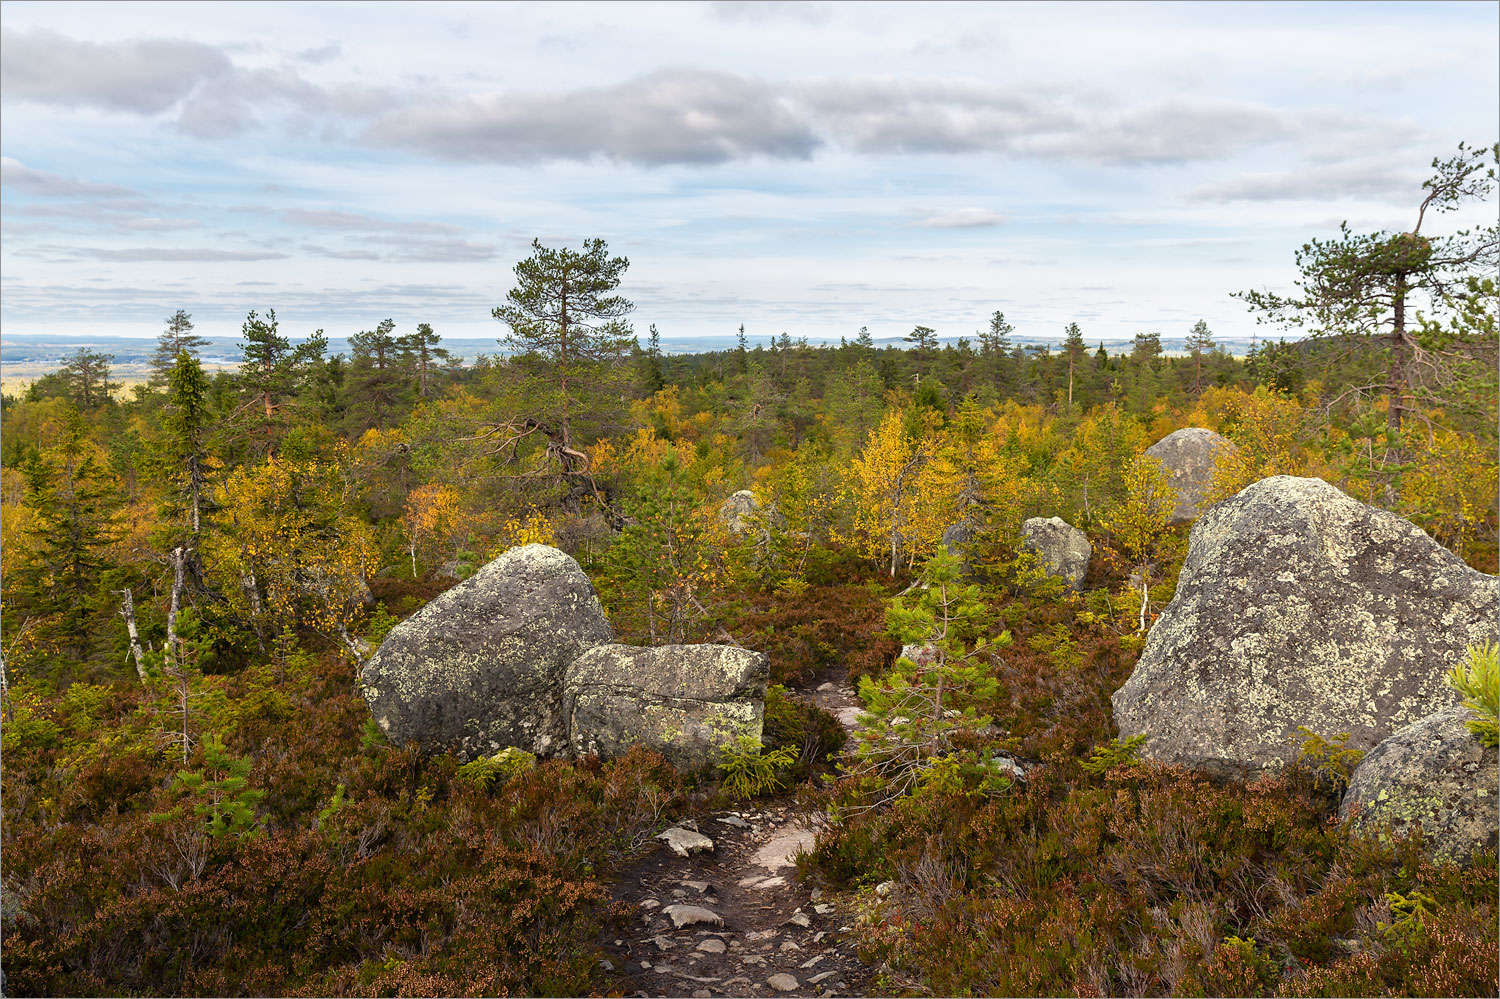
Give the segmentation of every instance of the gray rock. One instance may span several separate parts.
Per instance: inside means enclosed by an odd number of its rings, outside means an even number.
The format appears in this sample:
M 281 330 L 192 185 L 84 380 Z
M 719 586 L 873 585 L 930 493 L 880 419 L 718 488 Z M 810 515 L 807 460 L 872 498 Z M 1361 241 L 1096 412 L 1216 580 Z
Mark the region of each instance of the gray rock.
M 1174 598 L 1161 615 L 1130 678 L 1112 697 L 1120 737 L 1145 734 L 1144 755 L 1225 775 L 1241 774 L 1296 758 L 1296 728 L 1304 725 L 1325 736 L 1351 732 L 1350 748 L 1369 750 L 1396 730 L 1459 700 L 1443 679 L 1468 643 L 1495 636 L 1500 581 L 1470 568 L 1412 524 L 1388 512 L 1359 503 L 1321 480 L 1276 475 L 1207 510 L 1194 527 Z
M 772 988 L 781 992 L 786 992 L 795 991 L 799 986 L 798 980 L 792 975 L 784 972 L 772 975 L 767 980 L 767 984 Z
M 739 490 L 727 498 L 720 507 L 719 518 L 732 534 L 741 535 L 753 529 L 749 517 L 760 510 L 761 505 L 753 492 L 749 490 Z
M 674 904 L 663 909 L 663 914 L 671 919 L 675 928 L 680 929 L 688 926 L 699 925 L 722 926 L 724 922 L 719 915 L 710 910 L 703 907 L 683 904 Z
M 687 770 L 705 770 L 719 762 L 719 748 L 744 735 L 759 740 L 762 730 L 765 694 L 769 676 L 769 659 L 767 655 L 732 646 L 696 645 L 643 648 L 609 644 L 587 650 L 568 667 L 564 697 L 573 750 L 579 754 L 596 753 L 609 758 L 640 744 L 660 752 L 674 765 Z
M 1398 731 L 1377 745 L 1354 770 L 1340 810 L 1356 831 L 1384 839 L 1389 835 L 1407 835 L 1420 823 L 1426 848 L 1435 860 L 1465 863 L 1477 852 L 1495 848 L 1500 827 L 1500 773 L 1496 747 L 1485 747 L 1464 722 L 1475 715 L 1461 706 L 1436 713 Z
M 555 548 L 534 544 L 508 551 L 395 627 L 366 665 L 361 676 L 365 698 L 377 723 L 395 744 L 413 740 L 432 753 L 454 745 L 463 756 L 486 755 L 511 745 L 545 756 L 568 752 L 567 723 L 562 698 L 565 669 L 585 650 L 612 641 L 612 631 L 589 580 L 573 559 Z
M 952 553 L 961 559 L 960 572 L 965 578 L 973 575 L 973 568 L 969 548 L 979 533 L 979 527 L 968 521 L 961 521 L 945 528 L 940 543 Z
M 1062 578 L 1069 588 L 1075 591 L 1081 587 L 1092 553 L 1092 546 L 1083 532 L 1058 517 L 1046 518 L 1028 518 L 1022 525 L 1021 548 L 1038 556 L 1044 561 L 1049 574 Z
M 726 946 L 723 940 L 715 938 L 710 938 L 702 940 L 697 946 L 696 950 L 706 953 L 717 954 L 722 954 L 726 952 Z
M 675 854 L 681 857 L 686 857 L 699 852 L 713 852 L 715 843 L 711 838 L 699 832 L 678 826 L 674 826 L 657 835 L 655 839 L 666 843 Z M 705 890 L 707 885 L 703 882 Z
M 1172 523 L 1185 523 L 1196 519 L 1202 511 L 1202 505 L 1212 485 L 1217 457 L 1223 449 L 1234 450 L 1235 446 L 1228 440 L 1214 431 L 1204 428 L 1186 428 L 1173 432 L 1145 450 L 1145 455 L 1161 461 L 1177 500 L 1172 517 Z

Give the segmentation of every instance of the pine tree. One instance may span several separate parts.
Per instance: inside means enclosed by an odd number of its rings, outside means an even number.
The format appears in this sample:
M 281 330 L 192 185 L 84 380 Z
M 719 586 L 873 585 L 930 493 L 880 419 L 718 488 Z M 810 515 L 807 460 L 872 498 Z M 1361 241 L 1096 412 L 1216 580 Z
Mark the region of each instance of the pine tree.
M 374 331 L 362 331 L 348 337 L 352 353 L 350 380 L 351 389 L 360 404 L 360 410 L 368 414 L 360 422 L 381 429 L 385 428 L 388 414 L 401 392 L 401 377 L 394 364 L 401 346 L 394 334 L 395 322 L 388 318 L 377 325 Z
M 981 345 L 980 355 L 985 362 L 992 383 L 996 390 L 1003 393 L 1006 384 L 1011 347 L 1010 334 L 1014 332 L 1014 327 L 1006 321 L 1002 311 L 997 310 L 992 315 L 988 329 L 977 334 Z
M 68 393 L 74 404 L 82 410 L 92 410 L 108 402 L 113 391 L 119 388 L 119 383 L 109 381 L 110 366 L 115 358 L 111 355 L 85 348 L 79 348 L 68 360 L 60 372 L 68 388 Z
M 429 393 L 430 373 L 437 361 L 448 361 L 452 356 L 449 350 L 436 346 L 442 340 L 429 323 L 418 323 L 415 333 L 398 338 L 397 345 L 404 355 L 416 369 L 418 382 L 418 396 L 425 399 Z
M 1064 350 L 1068 360 L 1068 392 L 1067 399 L 1069 407 L 1073 405 L 1075 371 L 1085 352 L 1086 348 L 1080 329 L 1076 322 L 1072 322 L 1065 328 Z
M 1186 343 L 1194 362 L 1194 391 L 1201 394 L 1202 388 L 1201 380 L 1202 359 L 1203 353 L 1212 349 L 1214 343 L 1211 332 L 1205 320 L 1199 319 L 1189 332 Z
M 158 337 L 158 343 L 152 354 L 150 363 L 152 370 L 150 384 L 154 387 L 166 386 L 171 370 L 177 362 L 178 355 L 185 352 L 194 358 L 211 343 L 208 339 L 193 333 L 194 327 L 190 314 L 179 308 L 173 316 L 166 320 L 166 328 Z
M 296 390 L 301 377 L 315 361 L 320 360 L 327 347 L 322 329 L 317 331 L 307 340 L 294 348 L 286 337 L 281 335 L 274 310 L 269 310 L 264 320 L 252 309 L 242 326 L 242 363 L 240 367 L 241 382 L 251 398 L 242 410 L 256 414 L 252 418 L 260 423 L 255 449 L 264 455 L 273 451 L 283 418 L 279 414 L 286 402 L 286 397 Z

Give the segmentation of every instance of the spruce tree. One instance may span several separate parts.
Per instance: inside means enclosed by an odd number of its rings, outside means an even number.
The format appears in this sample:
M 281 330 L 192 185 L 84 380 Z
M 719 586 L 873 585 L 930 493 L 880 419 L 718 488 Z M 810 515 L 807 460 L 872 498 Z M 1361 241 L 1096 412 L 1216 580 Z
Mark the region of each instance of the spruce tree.
M 190 314 L 179 308 L 173 316 L 167 319 L 165 329 L 158 337 L 157 345 L 151 356 L 150 364 L 152 371 L 150 383 L 153 387 L 161 387 L 167 384 L 171 370 L 177 362 L 178 355 L 185 352 L 194 357 L 210 344 L 209 340 L 194 333 L 194 326 Z

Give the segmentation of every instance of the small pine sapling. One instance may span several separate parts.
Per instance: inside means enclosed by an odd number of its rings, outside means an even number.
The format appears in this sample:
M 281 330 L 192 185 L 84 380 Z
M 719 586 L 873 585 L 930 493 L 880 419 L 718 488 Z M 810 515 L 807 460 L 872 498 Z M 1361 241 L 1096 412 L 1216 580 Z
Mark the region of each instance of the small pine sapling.
M 1493 747 L 1500 743 L 1500 647 L 1487 639 L 1480 645 L 1469 645 L 1466 650 L 1466 662 L 1456 663 L 1447 678 L 1448 685 L 1463 695 L 1462 705 L 1476 714 L 1465 723 L 1484 746 Z

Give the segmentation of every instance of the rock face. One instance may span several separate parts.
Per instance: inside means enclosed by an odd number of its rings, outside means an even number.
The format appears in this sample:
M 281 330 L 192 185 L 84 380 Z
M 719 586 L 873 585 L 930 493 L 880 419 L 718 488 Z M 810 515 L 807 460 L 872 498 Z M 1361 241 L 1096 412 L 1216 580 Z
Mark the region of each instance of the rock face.
M 1196 519 L 1202 511 L 1202 504 L 1212 484 L 1216 458 L 1222 449 L 1234 449 L 1232 443 L 1214 431 L 1203 428 L 1185 428 L 1172 433 L 1145 450 L 1145 454 L 1162 462 L 1176 496 L 1172 523 L 1185 523 Z
M 1471 569 L 1416 527 L 1396 515 L 1361 504 L 1321 480 L 1277 475 L 1250 485 L 1235 497 L 1209 509 L 1193 528 L 1175 596 L 1158 620 L 1130 679 L 1114 694 L 1112 707 L 1122 737 L 1145 734 L 1145 755 L 1225 774 L 1241 774 L 1296 757 L 1293 739 L 1300 724 L 1326 736 L 1348 731 L 1350 748 L 1370 750 L 1394 731 L 1459 701 L 1443 677 L 1468 644 L 1495 635 L 1500 581 Z
M 751 530 L 752 526 L 747 518 L 760 509 L 760 502 L 751 490 L 740 490 L 728 497 L 721 506 L 719 512 L 720 521 L 734 534 L 741 535 Z
M 760 739 L 770 659 L 764 654 L 730 646 L 690 645 L 643 648 L 605 644 L 584 652 L 567 670 L 564 699 L 572 749 L 576 754 L 620 755 L 635 744 L 659 751 L 678 768 L 704 770 L 719 762 L 718 748 L 744 735 Z
M 1496 747 L 1484 747 L 1464 722 L 1473 715 L 1467 708 L 1456 707 L 1431 715 L 1394 733 L 1373 749 L 1354 771 L 1341 808 L 1341 815 L 1352 818 L 1355 831 L 1379 836 L 1408 834 L 1420 822 L 1425 845 L 1434 859 L 1465 863 L 1475 852 L 1496 847 L 1500 815 L 1497 806 L 1500 794 Z
M 1081 587 L 1092 553 L 1092 546 L 1083 532 L 1058 517 L 1046 518 L 1029 518 L 1022 525 L 1022 548 L 1039 556 L 1046 562 L 1048 572 L 1063 579 L 1070 589 L 1077 590 Z
M 462 756 L 486 755 L 512 745 L 546 757 L 568 752 L 567 720 L 562 701 L 565 670 L 583 651 L 611 641 L 614 635 L 589 580 L 573 559 L 555 548 L 534 544 L 508 551 L 395 627 L 361 674 L 365 697 L 376 721 L 394 743 L 415 740 L 432 752 L 456 745 Z

